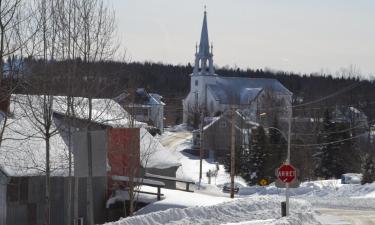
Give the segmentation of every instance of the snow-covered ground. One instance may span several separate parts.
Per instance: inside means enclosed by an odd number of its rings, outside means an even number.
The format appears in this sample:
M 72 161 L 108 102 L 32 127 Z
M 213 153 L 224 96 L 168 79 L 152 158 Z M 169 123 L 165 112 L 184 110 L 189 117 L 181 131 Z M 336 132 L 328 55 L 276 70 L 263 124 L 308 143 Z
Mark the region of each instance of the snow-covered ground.
M 236 176 L 236 182 L 244 185 L 234 199 L 230 199 L 228 193 L 223 193 L 221 189 L 222 185 L 230 180 L 229 175 L 224 169 L 223 165 L 219 165 L 218 177 L 212 179 L 208 185 L 208 179 L 205 175 L 208 170 L 214 170 L 218 167 L 213 160 L 203 160 L 203 180 L 198 189 L 199 175 L 199 158 L 184 152 L 183 149 L 189 149 L 191 145 L 191 134 L 182 125 L 168 130 L 159 138 L 161 142 L 170 152 L 176 156 L 182 165 L 177 172 L 178 177 L 196 181 L 195 192 L 191 193 L 173 190 L 161 189 L 164 196 L 161 201 L 151 200 L 149 205 L 138 211 L 134 217 L 123 219 L 110 225 L 145 224 L 212 224 L 241 225 L 271 225 L 322 224 L 326 225 L 371 224 L 375 219 L 375 212 L 373 217 L 368 217 L 375 209 L 375 183 L 363 185 L 355 184 L 341 184 L 340 180 L 328 180 L 304 182 L 297 189 L 290 189 L 291 199 L 291 216 L 281 218 L 280 202 L 285 200 L 285 189 L 281 189 L 271 185 L 264 187 L 256 186 L 248 187 L 242 178 Z M 369 211 L 363 212 L 359 211 L 354 214 L 346 209 L 364 209 Z M 156 191 L 146 187 L 142 187 L 146 191 Z M 340 213 L 348 215 L 340 217 Z M 326 209 L 336 209 L 331 211 Z
M 291 216 L 282 218 L 280 214 L 280 198 L 276 196 L 272 197 L 268 196 L 259 196 L 257 197 L 243 198 L 210 206 L 206 206 L 182 208 L 172 208 L 164 211 L 160 211 L 128 218 L 115 222 L 109 223 L 106 225 L 152 225 L 150 224 L 156 225 L 189 224 L 193 225 L 238 224 L 254 224 L 275 225 L 298 225 L 296 224 L 316 225 L 320 224 L 315 218 L 310 205 L 306 201 L 300 200 L 292 200 Z
M 184 152 L 185 149 L 191 149 L 192 141 L 192 137 L 191 132 L 188 132 L 184 126 L 179 125 L 166 130 L 160 138 L 161 143 L 173 153 L 179 160 L 182 165 L 178 170 L 176 175 L 178 178 L 189 179 L 195 181 L 197 185 L 199 182 L 199 166 L 200 162 L 199 157 Z M 204 159 L 202 163 L 202 185 L 208 184 L 208 179 L 205 173 L 211 170 L 216 170 L 217 166 L 216 162 L 211 159 Z M 230 176 L 225 170 L 223 165 L 219 165 L 219 169 L 217 177 L 211 177 L 211 183 L 219 186 L 222 185 L 230 180 Z M 246 182 L 240 177 L 235 177 L 235 182 L 246 186 Z

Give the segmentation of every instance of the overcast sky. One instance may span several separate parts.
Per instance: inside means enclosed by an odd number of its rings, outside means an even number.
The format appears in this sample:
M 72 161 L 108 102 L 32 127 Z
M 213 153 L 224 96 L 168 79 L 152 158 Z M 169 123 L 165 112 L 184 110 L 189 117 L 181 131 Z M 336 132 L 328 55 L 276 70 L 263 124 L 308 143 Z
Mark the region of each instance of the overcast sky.
M 341 68 L 355 65 L 364 74 L 375 74 L 375 0 L 369 0 L 111 0 L 116 12 L 118 23 L 118 30 L 123 48 L 127 48 L 127 56 L 134 61 L 151 61 L 178 64 L 193 63 L 196 42 L 199 42 L 200 32 L 202 24 L 204 5 L 207 5 L 209 37 L 214 46 L 214 63 L 220 66 L 237 66 L 241 68 L 268 68 L 279 70 L 307 73 L 323 71 L 333 73 Z

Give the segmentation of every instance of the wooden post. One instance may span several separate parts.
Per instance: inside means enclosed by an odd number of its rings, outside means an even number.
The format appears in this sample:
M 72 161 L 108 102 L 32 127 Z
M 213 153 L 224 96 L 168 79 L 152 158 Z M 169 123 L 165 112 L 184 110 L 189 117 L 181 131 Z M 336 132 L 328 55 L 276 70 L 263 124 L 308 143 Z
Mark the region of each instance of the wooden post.
M 186 190 L 188 193 L 189 189 L 189 184 L 190 183 L 186 182 Z
M 157 188 L 157 200 L 161 200 L 161 189 L 159 185 Z
M 200 159 L 199 176 L 199 182 L 198 189 L 200 189 L 202 178 L 202 172 L 203 150 L 203 126 L 204 114 L 202 109 L 201 116 L 200 133 Z
M 235 109 L 233 106 L 231 114 L 231 152 L 231 168 L 230 173 L 231 179 L 231 183 L 230 198 L 234 198 L 234 184 L 235 166 L 235 123 Z

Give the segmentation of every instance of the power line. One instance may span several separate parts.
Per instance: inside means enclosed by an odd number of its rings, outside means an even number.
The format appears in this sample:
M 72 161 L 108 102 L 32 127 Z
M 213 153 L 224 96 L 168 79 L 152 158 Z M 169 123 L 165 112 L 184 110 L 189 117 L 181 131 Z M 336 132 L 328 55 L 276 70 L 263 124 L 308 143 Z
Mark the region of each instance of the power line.
M 364 133 L 365 134 L 361 134 L 348 138 L 335 141 L 322 143 L 312 144 L 292 144 L 292 146 L 301 147 L 314 147 L 328 145 L 338 143 L 345 142 L 345 141 L 358 138 L 362 136 L 369 135 Z

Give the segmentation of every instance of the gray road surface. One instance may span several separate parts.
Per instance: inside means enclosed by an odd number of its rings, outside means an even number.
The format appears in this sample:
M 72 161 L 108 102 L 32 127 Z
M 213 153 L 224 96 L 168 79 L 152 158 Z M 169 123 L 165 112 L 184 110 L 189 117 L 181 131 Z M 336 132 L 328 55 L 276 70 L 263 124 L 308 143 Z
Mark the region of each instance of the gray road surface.
M 358 210 L 336 209 L 320 208 L 315 211 L 317 211 L 321 213 L 321 214 L 318 219 L 322 222 L 323 225 L 375 225 L 375 211 Z

